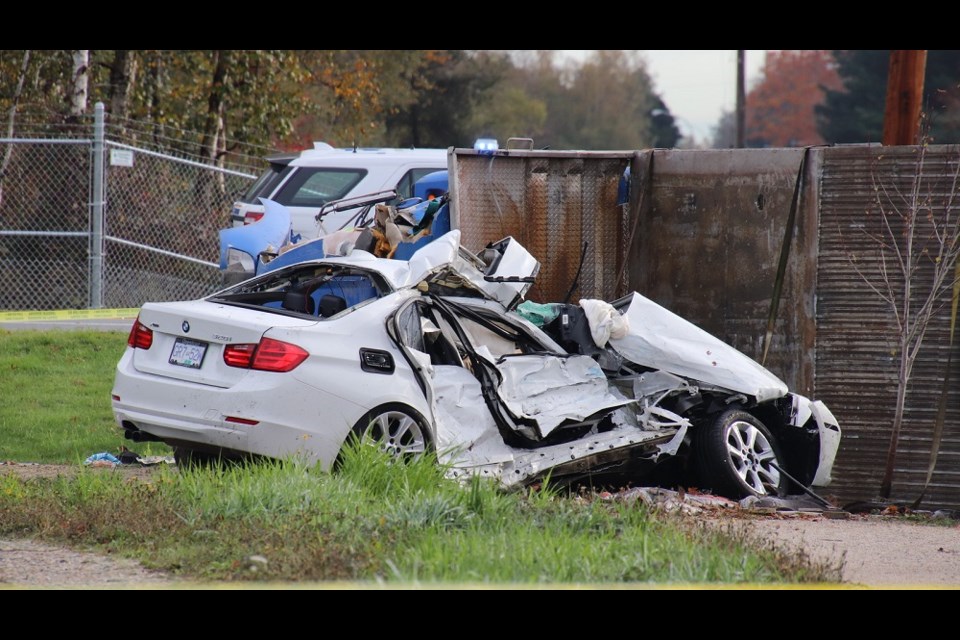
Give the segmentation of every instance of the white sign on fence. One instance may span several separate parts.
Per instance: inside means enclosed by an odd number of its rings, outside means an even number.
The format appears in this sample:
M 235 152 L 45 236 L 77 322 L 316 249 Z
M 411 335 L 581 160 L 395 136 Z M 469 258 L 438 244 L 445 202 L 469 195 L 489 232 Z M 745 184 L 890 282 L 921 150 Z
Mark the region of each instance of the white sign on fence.
M 110 166 L 133 167 L 134 161 L 134 154 L 132 150 L 120 149 L 110 149 Z

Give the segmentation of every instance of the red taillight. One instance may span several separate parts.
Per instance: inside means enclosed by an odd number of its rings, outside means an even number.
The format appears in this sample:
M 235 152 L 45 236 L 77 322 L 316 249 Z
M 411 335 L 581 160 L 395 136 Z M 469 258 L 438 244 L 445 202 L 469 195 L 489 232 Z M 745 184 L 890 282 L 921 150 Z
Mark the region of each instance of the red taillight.
M 153 336 L 153 331 L 141 323 L 138 318 L 132 327 L 128 337 L 128 346 L 147 350 L 152 346 Z
M 259 344 L 235 344 L 226 346 L 223 355 L 224 361 L 228 366 L 274 372 L 289 372 L 301 364 L 309 355 L 306 351 L 295 345 L 265 337 Z
M 232 344 L 225 347 L 223 354 L 224 361 L 229 367 L 250 368 L 253 356 L 257 346 L 256 344 Z
M 307 358 L 309 354 L 298 346 L 264 337 L 257 349 L 253 359 L 252 368 L 267 371 L 285 372 L 293 370 Z
M 258 221 L 263 218 L 265 212 L 251 212 L 246 213 L 244 217 L 244 224 L 247 225 L 252 224 Z

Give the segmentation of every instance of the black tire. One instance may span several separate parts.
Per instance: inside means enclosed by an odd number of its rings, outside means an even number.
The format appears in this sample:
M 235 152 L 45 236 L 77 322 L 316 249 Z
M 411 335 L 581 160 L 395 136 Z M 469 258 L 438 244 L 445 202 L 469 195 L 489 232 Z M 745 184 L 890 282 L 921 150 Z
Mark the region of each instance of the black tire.
M 376 445 L 396 458 L 417 457 L 429 452 L 433 449 L 432 437 L 425 420 L 418 412 L 407 406 L 397 403 L 389 403 L 375 408 L 363 416 L 352 429 L 347 441 L 369 442 Z
M 195 450 L 187 447 L 178 446 L 173 448 L 173 453 L 176 465 L 181 469 L 193 469 L 212 466 L 220 462 L 220 458 L 212 454 Z
M 173 447 L 173 455 L 177 466 L 181 469 L 187 469 L 194 468 L 197 464 L 197 460 L 195 457 L 195 452 L 191 449 L 183 447 Z
M 784 495 L 787 478 L 770 464 L 784 466 L 780 445 L 776 438 L 766 426 L 752 415 L 737 407 L 723 412 L 713 421 L 699 426 L 694 441 L 694 458 L 702 487 L 731 498 L 738 499 L 749 496 Z

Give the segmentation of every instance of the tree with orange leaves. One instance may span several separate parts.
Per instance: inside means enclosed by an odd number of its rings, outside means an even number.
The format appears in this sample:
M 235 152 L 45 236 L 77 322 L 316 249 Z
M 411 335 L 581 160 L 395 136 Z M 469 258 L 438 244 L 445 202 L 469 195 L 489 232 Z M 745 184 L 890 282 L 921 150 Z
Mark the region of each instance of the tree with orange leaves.
M 825 50 L 784 50 L 780 51 L 768 51 L 763 71 L 763 78 L 748 92 L 746 129 L 747 147 L 779 147 L 806 146 L 825 142 L 816 129 L 815 106 L 823 102 L 825 90 L 838 90 L 842 85 L 832 53 Z

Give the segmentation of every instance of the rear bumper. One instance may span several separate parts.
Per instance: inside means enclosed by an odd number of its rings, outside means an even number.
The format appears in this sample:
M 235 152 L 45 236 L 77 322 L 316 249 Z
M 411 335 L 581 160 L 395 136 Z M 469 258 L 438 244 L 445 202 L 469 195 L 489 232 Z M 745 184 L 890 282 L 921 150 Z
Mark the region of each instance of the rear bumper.
M 327 394 L 292 377 L 252 371 L 239 383 L 228 389 L 182 381 L 136 371 L 126 355 L 118 365 L 113 391 L 113 411 L 118 426 L 127 430 L 138 430 L 162 440 L 187 446 L 192 442 L 202 448 L 220 448 L 279 458 L 294 456 L 320 462 L 326 469 L 332 464 L 352 427 L 367 410 L 349 401 Z

